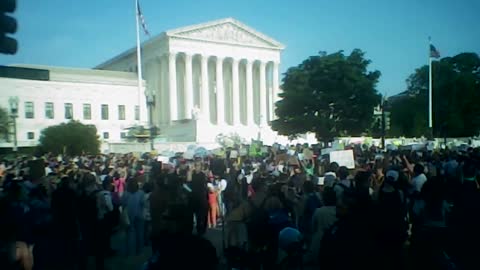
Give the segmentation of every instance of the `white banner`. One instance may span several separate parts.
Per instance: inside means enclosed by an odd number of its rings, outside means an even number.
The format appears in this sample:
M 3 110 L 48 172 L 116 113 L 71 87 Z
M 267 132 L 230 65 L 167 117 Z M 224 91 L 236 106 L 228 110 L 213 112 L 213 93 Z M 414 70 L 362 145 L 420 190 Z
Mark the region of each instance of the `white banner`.
M 355 167 L 355 163 L 354 159 L 353 150 L 344 150 L 340 151 L 334 151 L 330 152 L 330 162 L 334 162 L 338 163 L 339 166 L 345 166 L 349 169 L 354 169 Z

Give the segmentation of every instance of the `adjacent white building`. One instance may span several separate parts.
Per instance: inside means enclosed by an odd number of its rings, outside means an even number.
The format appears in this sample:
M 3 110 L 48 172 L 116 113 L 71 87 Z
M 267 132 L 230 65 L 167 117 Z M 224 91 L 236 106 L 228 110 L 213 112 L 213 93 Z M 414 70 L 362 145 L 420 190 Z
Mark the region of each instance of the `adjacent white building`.
M 268 124 L 274 118 L 274 103 L 278 100 L 279 86 L 279 67 L 282 50 L 286 47 L 279 42 L 231 18 L 229 18 L 167 31 L 145 42 L 142 46 L 142 64 L 143 76 L 147 84 L 147 93 L 155 102 L 153 109 L 153 124 L 159 127 L 164 140 L 168 142 L 184 142 L 211 143 L 219 133 L 227 134 L 236 133 L 246 139 L 257 138 L 272 142 L 278 139 Z M 133 72 L 137 70 L 136 50 L 133 48 L 97 66 L 96 69 Z
M 124 128 L 147 124 L 147 114 L 145 96 L 142 89 L 140 105 L 138 100 L 139 92 L 136 74 L 124 72 L 39 66 L 21 65 L 4 68 L 9 72 L 2 72 L 0 79 L 0 107 L 10 111 L 9 99 L 15 97 L 18 101 L 18 115 L 16 119 L 18 147 L 27 147 L 37 145 L 41 130 L 49 126 L 72 120 L 77 120 L 86 124 L 94 124 L 97 128 L 99 137 L 104 144 L 120 142 L 127 132 Z M 9 141 L 0 141 L 0 147 L 13 147 L 13 141 L 11 137 Z

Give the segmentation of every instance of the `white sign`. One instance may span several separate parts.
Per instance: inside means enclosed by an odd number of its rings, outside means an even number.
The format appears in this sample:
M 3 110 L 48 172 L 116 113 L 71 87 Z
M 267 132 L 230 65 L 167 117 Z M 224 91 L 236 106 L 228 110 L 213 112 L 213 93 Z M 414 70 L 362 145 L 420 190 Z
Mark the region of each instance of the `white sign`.
M 157 159 L 157 161 L 164 163 L 169 163 L 169 157 L 163 156 L 158 156 Z
M 192 150 L 187 150 L 183 155 L 184 158 L 188 160 L 192 160 L 194 156 L 194 150 L 190 149 Z
M 235 159 L 238 158 L 238 152 L 236 150 L 232 150 L 230 153 L 230 157 L 231 159 Z
M 353 150 L 344 150 L 340 151 L 334 151 L 330 152 L 330 162 L 334 162 L 338 163 L 339 166 L 345 166 L 349 169 L 354 169 L 355 167 L 355 163 L 354 159 Z
M 247 149 L 245 148 L 241 148 L 240 151 L 240 156 L 246 156 L 248 153 Z

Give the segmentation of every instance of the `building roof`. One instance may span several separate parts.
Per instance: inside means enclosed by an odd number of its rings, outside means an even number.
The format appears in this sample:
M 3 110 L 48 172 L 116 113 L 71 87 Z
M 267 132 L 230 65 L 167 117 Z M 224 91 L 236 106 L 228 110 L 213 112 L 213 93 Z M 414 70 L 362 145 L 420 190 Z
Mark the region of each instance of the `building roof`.
M 278 50 L 282 50 L 286 47 L 279 42 L 232 18 L 227 18 L 179 28 L 166 31 L 149 39 L 141 44 L 141 48 L 166 38 L 188 39 L 196 41 L 200 41 L 233 45 L 238 45 L 250 47 L 264 48 Z M 95 67 L 97 70 L 103 68 L 117 61 L 133 54 L 136 52 L 136 46 L 102 63 Z
M 61 67 L 37 65 L 18 64 L 14 64 L 7 67 L 2 67 L 10 71 L 0 75 L 0 77 L 11 78 L 37 80 L 43 80 L 65 82 L 98 83 L 102 84 L 125 85 L 137 85 L 137 74 L 135 73 L 115 71 L 79 68 Z M 46 71 L 49 74 L 40 78 L 35 75 L 39 73 L 43 75 Z M 34 74 L 34 76 L 30 76 L 29 74 Z M 27 75 L 25 75 L 25 71 L 27 71 Z M 21 77 L 16 75 L 21 74 Z

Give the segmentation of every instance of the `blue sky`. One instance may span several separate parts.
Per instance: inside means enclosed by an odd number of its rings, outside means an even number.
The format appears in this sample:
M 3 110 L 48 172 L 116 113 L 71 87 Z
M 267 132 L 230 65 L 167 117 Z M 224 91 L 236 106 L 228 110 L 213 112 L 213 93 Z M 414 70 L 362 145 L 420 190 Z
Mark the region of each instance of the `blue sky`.
M 304 59 L 321 51 L 334 52 L 342 49 L 348 52 L 357 47 L 367 52 L 366 57 L 372 60 L 371 68 L 380 70 L 382 74 L 378 87 L 379 93 L 391 95 L 405 90 L 405 80 L 415 69 L 427 63 L 428 44 L 427 37 L 432 36 L 433 42 L 443 56 L 452 56 L 462 52 L 480 52 L 480 0 L 404 0 L 400 1 L 380 0 L 247 0 L 240 1 L 212 0 L 141 0 L 141 6 L 150 31 L 154 35 L 166 30 L 222 18 L 232 17 L 283 43 L 287 46 L 282 55 L 281 71 L 298 64 Z M 16 37 L 20 44 L 19 52 L 14 56 L 0 55 L 0 64 L 22 63 L 78 67 L 92 67 L 135 45 L 135 29 L 134 0 L 17 0 L 18 6 L 15 16 L 20 24 Z

